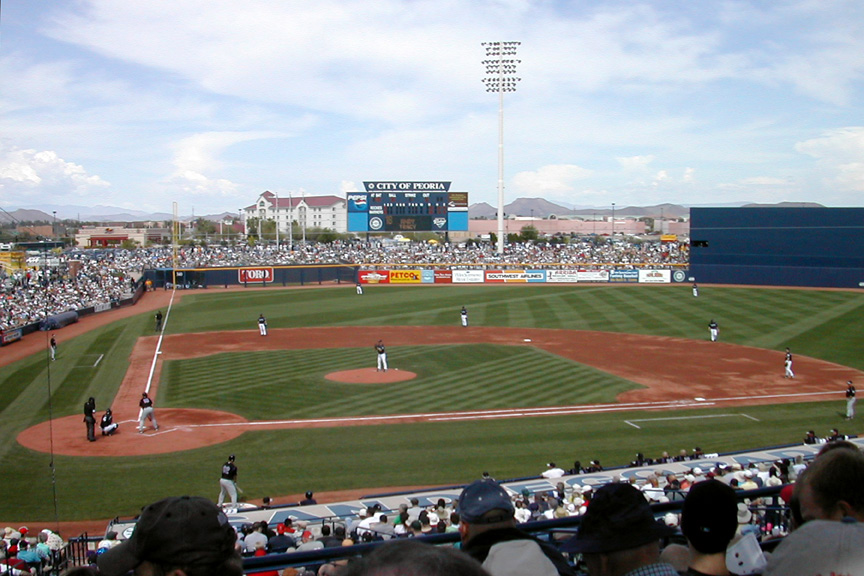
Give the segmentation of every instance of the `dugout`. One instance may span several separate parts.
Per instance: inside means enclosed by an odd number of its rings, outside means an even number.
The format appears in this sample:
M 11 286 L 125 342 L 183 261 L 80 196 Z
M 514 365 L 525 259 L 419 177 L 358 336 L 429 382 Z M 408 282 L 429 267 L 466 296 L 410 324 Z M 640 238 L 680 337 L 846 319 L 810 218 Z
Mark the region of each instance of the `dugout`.
M 864 287 L 864 208 L 691 208 L 691 227 L 690 274 L 699 283 L 853 288 Z

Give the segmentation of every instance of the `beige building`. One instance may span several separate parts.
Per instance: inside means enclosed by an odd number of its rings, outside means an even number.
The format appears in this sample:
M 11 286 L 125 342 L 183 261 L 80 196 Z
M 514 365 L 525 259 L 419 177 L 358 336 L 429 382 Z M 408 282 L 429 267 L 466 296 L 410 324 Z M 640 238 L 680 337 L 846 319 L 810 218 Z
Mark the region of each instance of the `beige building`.
M 255 204 L 242 209 L 244 223 L 253 218 L 257 218 L 263 221 L 271 220 L 275 222 L 280 233 L 287 234 L 291 225 L 292 231 L 296 236 L 298 231 L 295 227 L 309 229 L 313 228 L 328 229 L 341 233 L 347 232 L 347 206 L 345 198 L 333 195 L 321 196 L 293 196 L 283 197 L 269 191 L 265 191 L 259 197 Z
M 129 240 L 134 242 L 141 247 L 145 246 L 149 243 L 165 243 L 171 241 L 171 228 L 150 227 L 146 228 L 133 228 L 114 225 L 116 226 L 82 226 L 75 235 L 75 242 L 78 247 L 87 248 L 119 247 L 124 241 Z

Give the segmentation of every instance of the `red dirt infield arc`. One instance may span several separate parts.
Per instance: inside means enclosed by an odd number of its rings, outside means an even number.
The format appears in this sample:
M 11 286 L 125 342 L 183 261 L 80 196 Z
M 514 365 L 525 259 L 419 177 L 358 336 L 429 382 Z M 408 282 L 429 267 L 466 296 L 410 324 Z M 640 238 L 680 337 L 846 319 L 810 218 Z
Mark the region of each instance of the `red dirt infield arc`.
M 462 419 L 509 418 L 587 412 L 766 404 L 839 398 L 842 392 L 835 383 L 863 376 L 857 370 L 797 355 L 795 368 L 798 375 L 793 381 L 783 378 L 784 353 L 724 343 L 612 333 L 524 328 L 448 327 L 412 326 L 360 327 L 343 326 L 294 329 L 271 329 L 267 337 L 261 337 L 256 330 L 166 335 L 162 342 L 162 354 L 158 356 L 153 382 L 158 382 L 163 360 L 203 357 L 225 352 L 298 349 L 369 347 L 369 364 L 375 363 L 375 353 L 370 343 L 380 338 L 392 349 L 397 346 L 485 343 L 514 346 L 532 346 L 604 371 L 645 386 L 617 396 L 618 404 L 524 408 L 508 410 L 294 419 L 252 422 L 229 412 L 159 407 L 157 387 L 151 387 L 150 394 L 155 400 L 159 431 L 136 432 L 137 407 L 159 340 L 157 335 L 140 338 L 130 357 L 130 367 L 111 406 L 121 429 L 114 437 L 98 438 L 98 451 L 86 439 L 80 415 L 57 418 L 50 425 L 45 421 L 18 434 L 19 443 L 33 450 L 50 452 L 52 437 L 54 453 L 62 455 L 112 457 L 173 452 L 225 442 L 252 430 L 391 424 Z M 398 370 L 398 356 L 390 356 L 391 369 L 383 373 L 367 367 L 346 372 L 356 381 L 399 384 L 410 372 Z

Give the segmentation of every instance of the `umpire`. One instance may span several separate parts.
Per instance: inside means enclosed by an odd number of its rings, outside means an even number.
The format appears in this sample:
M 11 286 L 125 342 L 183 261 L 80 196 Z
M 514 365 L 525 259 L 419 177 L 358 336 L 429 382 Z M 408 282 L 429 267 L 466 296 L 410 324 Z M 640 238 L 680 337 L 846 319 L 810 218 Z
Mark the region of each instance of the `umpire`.
M 90 397 L 84 405 L 84 420 L 87 430 L 87 437 L 88 441 L 92 442 L 96 441 L 95 432 L 96 416 L 95 418 L 96 405 L 94 397 Z

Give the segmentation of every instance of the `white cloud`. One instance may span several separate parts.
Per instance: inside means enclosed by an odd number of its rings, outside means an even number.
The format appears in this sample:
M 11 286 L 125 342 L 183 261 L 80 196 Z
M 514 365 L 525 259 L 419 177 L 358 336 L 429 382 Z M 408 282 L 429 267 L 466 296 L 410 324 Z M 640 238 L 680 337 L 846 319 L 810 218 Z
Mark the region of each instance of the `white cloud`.
M 844 190 L 864 192 L 864 162 L 860 159 L 864 157 L 864 127 L 854 126 L 828 131 L 820 137 L 798 143 L 795 147 L 797 151 L 817 159 L 831 186 L 839 187 Z
M 656 158 L 652 155 L 641 155 L 643 156 L 621 157 L 617 157 L 616 160 L 625 172 L 643 172 L 647 171 L 648 167 Z
M 24 197 L 38 197 L 49 193 L 61 196 L 86 196 L 97 192 L 101 193 L 111 185 L 97 175 L 88 174 L 83 166 L 61 159 L 55 151 L 39 151 L 31 149 L 11 149 L 4 152 L 0 158 L 0 182 L 9 195 L 20 195 Z
M 513 194 L 546 197 L 553 198 L 568 194 L 575 190 L 574 183 L 589 177 L 592 172 L 579 166 L 570 164 L 552 165 L 544 166 L 535 171 L 528 171 L 517 173 L 513 179 Z

